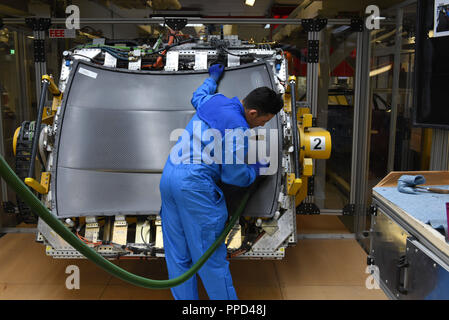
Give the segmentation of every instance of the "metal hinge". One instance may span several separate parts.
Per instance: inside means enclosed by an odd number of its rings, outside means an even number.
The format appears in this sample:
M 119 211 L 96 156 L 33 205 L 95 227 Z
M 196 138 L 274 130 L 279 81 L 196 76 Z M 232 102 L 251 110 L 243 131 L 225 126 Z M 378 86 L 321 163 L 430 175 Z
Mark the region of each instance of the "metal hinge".
M 312 203 L 308 203 L 302 202 L 296 209 L 296 214 L 303 215 L 318 215 L 320 214 L 320 210 L 316 204 Z
M 355 204 L 347 204 L 343 209 L 342 212 L 344 217 L 345 216 L 353 216 L 355 213 Z

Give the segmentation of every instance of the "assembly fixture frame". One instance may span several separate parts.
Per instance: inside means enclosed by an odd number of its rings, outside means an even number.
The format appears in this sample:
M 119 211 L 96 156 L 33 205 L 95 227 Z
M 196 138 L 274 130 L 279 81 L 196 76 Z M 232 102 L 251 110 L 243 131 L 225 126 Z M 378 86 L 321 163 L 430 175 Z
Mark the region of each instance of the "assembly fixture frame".
M 362 32 L 358 32 L 357 49 L 357 58 L 356 62 L 358 66 L 365 66 L 363 72 L 357 68 L 355 87 L 356 101 L 355 110 L 360 110 L 361 114 L 354 118 L 354 131 L 363 134 L 360 138 L 354 133 L 353 153 L 351 173 L 351 186 L 350 203 L 357 204 L 358 207 L 355 212 L 356 218 L 354 231 L 359 241 L 364 238 L 362 234 L 365 228 L 367 200 L 367 171 L 368 151 L 366 146 L 358 149 L 369 141 L 369 124 L 366 120 L 369 113 L 367 109 L 367 102 L 362 99 L 365 95 L 361 91 L 367 94 L 366 88 L 369 88 L 369 71 L 366 67 L 369 63 L 369 31 L 364 28 Z M 245 19 L 235 18 L 208 18 L 168 16 L 141 19 L 127 18 L 80 18 L 80 25 L 97 24 L 159 24 L 164 23 L 165 19 L 176 18 L 186 19 L 188 23 L 256 25 L 260 24 L 303 25 L 306 19 L 271 19 L 249 18 Z M 311 108 L 312 114 L 316 117 L 317 110 L 318 80 L 318 63 L 308 63 L 307 90 L 307 101 Z M 353 23 L 352 19 L 327 19 L 327 26 L 340 25 L 346 25 L 351 26 Z M 25 24 L 25 18 L 4 18 L 2 23 L 6 26 L 20 24 Z M 319 41 L 321 31 L 310 31 L 307 38 L 312 41 Z M 341 215 L 343 210 L 321 209 L 319 214 Z M 41 77 L 45 72 L 45 61 L 40 66 L 36 65 L 36 79 Z M 65 25 L 66 18 L 51 18 L 51 25 Z M 45 39 L 45 32 L 35 31 L 35 39 Z M 393 20 L 385 19 L 382 24 L 393 24 Z M 313 202 L 313 197 L 308 197 L 305 202 Z M 405 6 L 416 1 L 406 1 Z M 360 123 L 356 118 L 364 120 Z M 40 92 L 40 87 L 35 91 Z

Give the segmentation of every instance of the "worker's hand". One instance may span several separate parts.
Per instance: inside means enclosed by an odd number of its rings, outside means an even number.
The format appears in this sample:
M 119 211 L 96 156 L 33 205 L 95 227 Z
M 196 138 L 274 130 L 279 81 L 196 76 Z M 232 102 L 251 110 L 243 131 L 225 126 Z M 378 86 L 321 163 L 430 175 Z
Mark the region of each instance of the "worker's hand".
M 213 64 L 209 69 L 209 73 L 210 77 L 214 79 L 217 84 L 218 82 L 222 76 L 224 71 L 224 65 L 222 64 Z

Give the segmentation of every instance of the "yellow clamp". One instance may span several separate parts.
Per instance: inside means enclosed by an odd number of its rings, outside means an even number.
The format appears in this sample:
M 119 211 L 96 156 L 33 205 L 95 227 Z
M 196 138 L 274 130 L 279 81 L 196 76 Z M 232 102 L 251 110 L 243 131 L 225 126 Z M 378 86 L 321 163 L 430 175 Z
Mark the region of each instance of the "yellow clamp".
M 303 186 L 299 189 L 299 191 L 295 196 L 295 202 L 296 206 L 299 206 L 307 196 L 308 194 L 307 190 L 308 188 L 308 178 L 304 176 L 301 177 Z
M 42 123 L 48 124 L 52 124 L 54 119 L 54 117 L 57 111 L 57 108 L 61 105 L 62 95 L 62 94 L 59 96 L 55 96 L 53 99 L 53 103 L 52 107 L 44 107 L 42 118 Z
M 47 194 L 49 190 L 50 176 L 51 176 L 50 172 L 43 172 L 41 175 L 41 181 L 40 183 L 35 180 L 36 179 L 30 178 L 25 178 L 25 184 L 29 186 L 39 193 L 42 194 Z
M 42 77 L 42 81 L 48 81 L 50 84 L 48 88 L 51 93 L 56 96 L 59 96 L 61 93 L 53 79 L 54 78 L 50 75 L 43 75 Z
M 46 124 L 50 124 L 53 122 L 54 116 L 55 115 L 58 108 L 61 104 L 63 94 L 62 93 L 58 88 L 52 76 L 50 75 L 43 75 L 42 77 L 42 81 L 48 81 L 50 84 L 48 88 L 48 89 L 53 95 L 53 102 L 51 107 L 44 107 L 43 113 L 42 122 Z
M 313 175 L 313 162 L 311 158 L 304 158 L 303 165 L 303 175 L 307 177 L 309 177 Z
M 287 93 L 287 91 L 284 95 L 284 107 L 283 107 L 285 112 L 289 113 L 293 112 L 291 110 L 291 98 L 290 93 Z
M 308 128 L 312 127 L 312 121 L 313 117 L 312 114 L 308 113 L 302 116 L 302 127 L 304 128 Z
M 296 195 L 298 192 L 302 185 L 302 179 L 298 178 L 295 178 L 295 174 L 294 173 L 291 173 L 287 174 L 287 191 L 288 195 Z
M 16 155 L 16 151 L 18 135 L 19 135 L 21 128 L 22 127 L 18 127 L 15 131 L 13 138 L 13 151 L 15 157 Z

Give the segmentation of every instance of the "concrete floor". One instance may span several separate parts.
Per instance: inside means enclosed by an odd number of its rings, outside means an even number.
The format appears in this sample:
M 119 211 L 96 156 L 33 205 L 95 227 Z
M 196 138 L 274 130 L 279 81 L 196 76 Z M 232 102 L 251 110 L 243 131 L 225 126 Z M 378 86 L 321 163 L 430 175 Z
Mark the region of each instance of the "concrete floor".
M 365 283 L 369 275 L 366 272 L 366 254 L 355 240 L 301 240 L 296 246 L 286 249 L 286 257 L 281 261 L 245 261 L 231 260 L 231 271 L 238 296 L 242 299 L 256 300 L 263 299 L 387 299 L 382 290 L 366 289 Z M 8 234 L 0 238 L 0 299 L 173 299 L 169 290 L 150 290 L 133 286 L 113 277 L 92 263 L 86 260 L 57 260 L 45 255 L 44 247 L 38 243 L 34 243 L 34 234 Z M 298 216 L 298 231 L 302 233 L 343 233 L 348 232 L 336 216 Z M 115 263 L 127 270 L 142 276 L 158 279 L 168 279 L 164 260 L 147 261 L 123 260 Z M 65 282 L 68 275 L 65 271 L 68 265 L 77 265 L 80 270 L 80 290 L 66 290 Z M 200 283 L 200 299 L 208 298 Z

